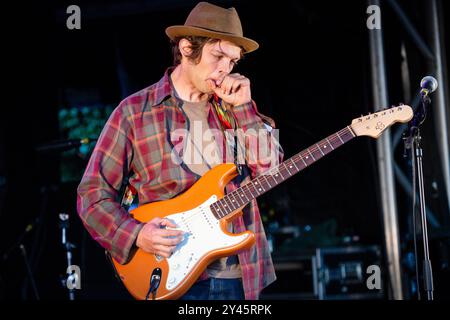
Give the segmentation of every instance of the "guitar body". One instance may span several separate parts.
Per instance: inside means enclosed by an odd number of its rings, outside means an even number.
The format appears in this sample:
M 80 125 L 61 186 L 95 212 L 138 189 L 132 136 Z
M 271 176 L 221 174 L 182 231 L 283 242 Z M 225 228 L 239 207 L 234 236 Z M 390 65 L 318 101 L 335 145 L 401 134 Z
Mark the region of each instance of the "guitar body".
M 240 251 L 250 248 L 255 243 L 255 235 L 249 231 L 238 234 L 232 234 L 227 231 L 227 224 L 243 213 L 241 208 L 236 210 L 225 218 L 219 219 L 214 216 L 209 207 L 213 203 L 224 196 L 224 189 L 227 183 L 237 175 L 235 164 L 220 164 L 209 171 L 184 193 L 170 200 L 155 202 L 140 206 L 129 213 L 140 222 L 147 222 L 156 217 L 169 219 L 186 233 L 183 239 L 170 258 L 164 258 L 145 252 L 139 248 L 127 264 L 122 265 L 113 259 L 113 263 L 120 278 L 130 293 L 137 299 L 145 299 L 149 290 L 150 280 L 155 269 L 160 269 L 161 273 L 160 283 L 154 299 L 176 299 L 182 296 L 196 281 L 209 264 L 218 258 L 235 254 Z

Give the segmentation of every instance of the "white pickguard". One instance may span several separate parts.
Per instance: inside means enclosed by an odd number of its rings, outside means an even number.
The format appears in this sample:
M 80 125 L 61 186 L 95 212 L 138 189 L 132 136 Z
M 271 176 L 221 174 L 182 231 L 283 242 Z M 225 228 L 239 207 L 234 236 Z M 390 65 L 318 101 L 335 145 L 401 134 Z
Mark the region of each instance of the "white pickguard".
M 167 259 L 169 266 L 169 273 L 167 278 L 166 287 L 168 290 L 172 290 L 180 284 L 192 270 L 197 263 L 209 252 L 214 250 L 233 246 L 245 240 L 249 235 L 245 234 L 238 236 L 229 236 L 224 233 L 220 226 L 220 221 L 215 218 L 209 207 L 213 203 L 218 199 L 215 194 L 197 208 L 184 212 L 170 215 L 165 217 L 177 225 L 179 229 L 183 230 L 185 233 L 184 239 L 179 243 L 171 257 Z

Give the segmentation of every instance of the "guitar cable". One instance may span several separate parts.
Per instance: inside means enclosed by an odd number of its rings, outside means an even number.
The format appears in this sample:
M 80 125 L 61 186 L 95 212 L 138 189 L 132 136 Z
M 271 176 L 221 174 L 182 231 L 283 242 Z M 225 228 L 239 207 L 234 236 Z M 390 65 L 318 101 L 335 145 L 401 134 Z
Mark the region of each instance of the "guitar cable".
M 155 300 L 156 296 L 156 293 L 160 283 L 161 277 L 161 269 L 157 268 L 158 269 L 153 270 L 150 280 L 149 289 L 146 295 L 146 296 L 145 300 L 149 300 L 149 297 L 151 293 L 152 295 L 152 300 Z

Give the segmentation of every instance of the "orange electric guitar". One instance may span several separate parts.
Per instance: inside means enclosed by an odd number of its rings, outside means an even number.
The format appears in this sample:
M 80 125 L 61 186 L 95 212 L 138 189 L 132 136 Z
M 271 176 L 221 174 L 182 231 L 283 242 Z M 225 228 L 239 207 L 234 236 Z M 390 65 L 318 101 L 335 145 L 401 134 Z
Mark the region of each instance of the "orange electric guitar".
M 235 254 L 239 251 L 250 248 L 254 244 L 255 236 L 250 230 L 239 234 L 232 234 L 227 231 L 227 223 L 242 214 L 241 210 L 251 201 L 315 162 L 324 156 L 357 136 L 370 136 L 377 139 L 382 132 L 396 122 L 408 122 L 414 114 L 410 106 L 404 105 L 398 106 L 354 119 L 350 125 L 299 153 L 232 192 L 225 195 L 224 190 L 227 183 L 237 175 L 236 166 L 229 163 L 218 165 L 205 174 L 186 192 L 172 199 L 143 205 L 131 211 L 134 218 L 142 222 L 147 222 L 156 217 L 169 219 L 185 232 L 184 238 L 177 246 L 170 258 L 164 258 L 138 249 L 127 264 L 122 265 L 113 260 L 116 271 L 130 293 L 137 299 L 176 299 L 182 296 L 196 281 L 209 264 L 218 258 Z

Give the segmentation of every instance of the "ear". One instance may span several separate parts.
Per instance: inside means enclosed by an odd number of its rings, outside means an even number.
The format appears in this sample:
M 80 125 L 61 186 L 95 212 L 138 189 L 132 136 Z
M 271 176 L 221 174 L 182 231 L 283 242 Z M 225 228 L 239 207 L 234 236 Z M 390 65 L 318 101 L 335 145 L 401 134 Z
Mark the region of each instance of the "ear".
M 179 41 L 179 50 L 182 55 L 182 56 L 187 57 L 192 53 L 191 43 L 186 39 L 184 38 Z

